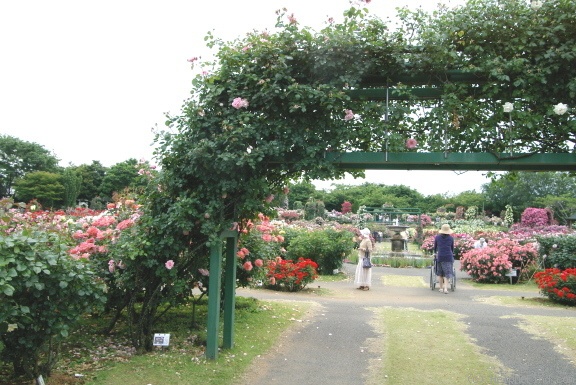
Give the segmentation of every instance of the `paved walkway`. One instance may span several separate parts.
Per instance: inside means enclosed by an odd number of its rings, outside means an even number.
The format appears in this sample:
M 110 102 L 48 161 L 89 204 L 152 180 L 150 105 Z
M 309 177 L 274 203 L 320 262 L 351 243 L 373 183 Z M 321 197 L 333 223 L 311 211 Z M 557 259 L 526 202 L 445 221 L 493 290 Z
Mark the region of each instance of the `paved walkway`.
M 292 385 L 335 385 L 366 384 L 366 374 L 371 362 L 378 362 L 381 356 L 380 352 L 368 348 L 379 336 L 370 324 L 375 315 L 369 308 L 383 306 L 402 307 L 426 310 L 445 310 L 464 315 L 468 327 L 467 332 L 477 345 L 484 349 L 484 353 L 494 357 L 513 372 L 504 382 L 509 385 L 558 384 L 576 384 L 576 363 L 570 361 L 555 351 L 553 344 L 543 339 L 536 340 L 517 326 L 517 319 L 502 316 L 522 314 L 570 317 L 576 329 L 576 309 L 500 306 L 474 300 L 473 297 L 503 295 L 534 297 L 539 295 L 533 292 L 503 291 L 479 291 L 461 280 L 462 276 L 460 271 L 456 291 L 446 295 L 424 288 L 384 286 L 381 279 L 382 275 L 398 275 L 421 276 L 428 283 L 429 269 L 398 269 L 375 267 L 373 271 L 373 285 L 370 291 L 356 290 L 351 279 L 347 281 L 321 283 L 322 287 L 330 290 L 331 295 L 315 296 L 302 293 L 281 293 L 265 290 L 238 289 L 238 295 L 270 300 L 312 301 L 318 305 L 308 318 L 281 338 L 280 343 L 269 353 L 257 359 L 250 371 L 252 375 L 238 385 Z M 344 269 L 352 279 L 355 266 L 345 265 Z M 439 378 L 434 384 L 443 382 Z

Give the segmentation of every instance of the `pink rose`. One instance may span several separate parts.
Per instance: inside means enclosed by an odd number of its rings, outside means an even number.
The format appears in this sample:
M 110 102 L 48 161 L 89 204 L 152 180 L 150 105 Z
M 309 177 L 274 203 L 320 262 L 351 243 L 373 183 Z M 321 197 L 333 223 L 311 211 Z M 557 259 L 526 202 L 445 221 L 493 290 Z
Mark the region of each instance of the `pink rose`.
M 109 260 L 108 264 L 108 268 L 110 273 L 114 273 L 115 269 L 115 261 L 113 260 Z
M 354 119 L 354 114 L 352 110 L 346 109 L 345 111 L 345 115 L 344 120 L 346 121 Z
M 238 97 L 234 99 L 232 103 L 232 107 L 237 108 L 235 109 L 245 108 L 249 106 L 249 102 L 245 99 L 243 99 L 239 97 Z
M 418 143 L 415 139 L 411 138 L 406 141 L 406 147 L 409 149 L 413 149 L 417 147 Z
M 173 260 L 169 260 L 165 263 L 165 267 L 169 270 L 171 270 L 174 266 L 174 262 Z

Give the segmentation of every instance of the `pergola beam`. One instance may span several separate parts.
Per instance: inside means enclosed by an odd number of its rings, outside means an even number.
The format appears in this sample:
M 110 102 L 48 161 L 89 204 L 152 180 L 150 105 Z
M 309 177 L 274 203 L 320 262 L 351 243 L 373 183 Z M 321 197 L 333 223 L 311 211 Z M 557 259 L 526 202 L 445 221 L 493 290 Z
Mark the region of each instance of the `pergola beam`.
M 433 152 L 428 153 L 412 152 L 391 153 L 381 152 L 326 152 L 325 158 L 342 169 L 379 170 L 466 170 L 489 171 L 576 171 L 576 153 L 514 154 L 503 153 L 499 154 L 485 153 L 455 153 Z

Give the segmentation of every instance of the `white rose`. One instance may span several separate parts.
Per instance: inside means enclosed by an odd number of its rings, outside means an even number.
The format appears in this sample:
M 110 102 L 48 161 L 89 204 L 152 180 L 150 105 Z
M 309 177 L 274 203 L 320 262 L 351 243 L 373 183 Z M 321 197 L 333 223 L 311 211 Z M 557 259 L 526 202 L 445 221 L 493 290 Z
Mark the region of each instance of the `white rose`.
M 562 103 L 558 103 L 555 107 L 554 105 L 554 111 L 557 115 L 561 115 L 565 114 L 568 110 L 568 106 L 567 105 Z
M 503 108 L 504 112 L 506 112 L 508 113 L 513 111 L 514 109 L 513 103 L 507 102 L 505 104 L 504 102 Z
M 542 1 L 534 0 L 532 0 L 531 4 L 531 8 L 534 10 L 536 10 L 540 9 L 543 5 Z

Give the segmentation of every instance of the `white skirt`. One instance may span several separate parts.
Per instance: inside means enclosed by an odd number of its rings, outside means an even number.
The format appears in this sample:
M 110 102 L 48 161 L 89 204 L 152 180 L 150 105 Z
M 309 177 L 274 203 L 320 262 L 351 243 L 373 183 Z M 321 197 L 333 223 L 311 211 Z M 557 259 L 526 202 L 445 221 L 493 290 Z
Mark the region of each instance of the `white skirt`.
M 355 277 L 354 282 L 355 286 L 371 286 L 371 284 L 372 268 L 363 268 L 362 265 L 362 259 L 364 258 L 359 258 L 359 261 L 356 268 Z

